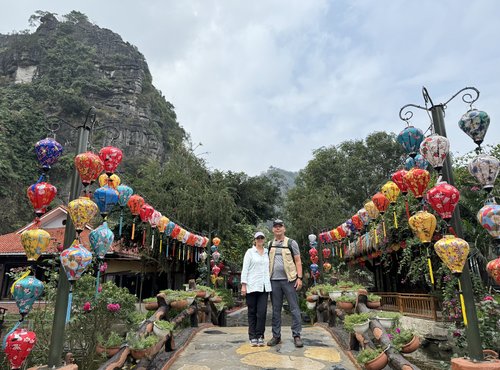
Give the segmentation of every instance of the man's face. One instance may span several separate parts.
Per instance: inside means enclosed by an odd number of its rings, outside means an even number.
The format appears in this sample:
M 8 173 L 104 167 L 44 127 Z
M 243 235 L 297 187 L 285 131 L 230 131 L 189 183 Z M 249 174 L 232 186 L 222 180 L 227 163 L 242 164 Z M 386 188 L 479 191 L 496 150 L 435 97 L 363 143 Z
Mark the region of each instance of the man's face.
M 278 238 L 284 235 L 285 231 L 285 228 L 283 224 L 274 224 L 272 230 L 275 237 L 276 238 Z

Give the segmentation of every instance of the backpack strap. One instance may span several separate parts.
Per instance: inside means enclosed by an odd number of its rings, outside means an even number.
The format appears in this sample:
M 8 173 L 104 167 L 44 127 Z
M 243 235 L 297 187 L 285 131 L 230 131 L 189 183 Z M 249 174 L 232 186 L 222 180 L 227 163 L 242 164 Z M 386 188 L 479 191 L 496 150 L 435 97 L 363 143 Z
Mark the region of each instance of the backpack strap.
M 295 258 L 295 254 L 292 247 L 292 239 L 288 238 L 287 239 L 287 247 L 290 251 L 293 259 L 294 256 Z M 269 241 L 268 246 L 269 251 L 272 248 L 286 248 L 283 246 L 279 247 L 272 244 L 272 241 Z

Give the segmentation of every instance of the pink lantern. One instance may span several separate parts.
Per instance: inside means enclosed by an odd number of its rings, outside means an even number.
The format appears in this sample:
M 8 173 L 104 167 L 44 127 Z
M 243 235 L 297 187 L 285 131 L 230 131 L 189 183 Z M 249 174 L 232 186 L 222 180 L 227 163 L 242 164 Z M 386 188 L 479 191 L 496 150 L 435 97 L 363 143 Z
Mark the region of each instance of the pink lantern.
M 101 149 L 99 153 L 99 156 L 102 161 L 104 165 L 105 172 L 110 176 L 114 173 L 118 165 L 121 163 L 123 155 L 121 150 L 115 147 L 109 146 Z
M 456 206 L 458 203 L 460 196 L 459 191 L 453 186 L 445 182 L 440 182 L 435 186 L 428 191 L 426 196 L 428 202 L 431 206 L 443 219 L 447 221 L 451 219 Z

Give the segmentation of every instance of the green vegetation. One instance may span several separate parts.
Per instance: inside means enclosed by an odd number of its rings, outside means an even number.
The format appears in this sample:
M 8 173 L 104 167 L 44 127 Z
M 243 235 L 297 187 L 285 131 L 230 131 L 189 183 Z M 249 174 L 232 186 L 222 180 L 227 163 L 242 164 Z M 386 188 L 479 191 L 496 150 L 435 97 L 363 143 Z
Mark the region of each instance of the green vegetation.
M 360 364 L 364 364 L 375 359 L 376 358 L 384 351 L 380 348 L 374 349 L 368 348 L 363 350 L 362 350 L 356 358 L 357 360 Z
M 127 342 L 130 348 L 134 350 L 139 350 L 148 349 L 152 347 L 158 343 L 159 339 L 157 336 L 153 335 L 142 336 L 138 336 L 135 332 L 131 332 L 127 334 Z
M 346 315 L 344 319 L 344 327 L 346 331 L 350 332 L 354 332 L 354 325 L 366 323 L 370 318 L 371 315 L 368 313 L 361 313 L 359 314 L 354 314 Z
M 380 302 L 382 298 L 383 297 L 373 294 L 368 294 L 367 299 L 370 302 Z
M 413 331 L 408 329 L 396 329 L 392 335 L 392 337 L 391 341 L 394 347 L 399 351 L 401 351 L 402 347 L 407 344 L 412 340 L 415 335 Z
M 113 348 L 118 347 L 124 342 L 124 338 L 114 331 L 111 331 L 105 340 L 103 335 L 99 333 L 97 337 L 97 342 L 102 346 L 106 348 Z

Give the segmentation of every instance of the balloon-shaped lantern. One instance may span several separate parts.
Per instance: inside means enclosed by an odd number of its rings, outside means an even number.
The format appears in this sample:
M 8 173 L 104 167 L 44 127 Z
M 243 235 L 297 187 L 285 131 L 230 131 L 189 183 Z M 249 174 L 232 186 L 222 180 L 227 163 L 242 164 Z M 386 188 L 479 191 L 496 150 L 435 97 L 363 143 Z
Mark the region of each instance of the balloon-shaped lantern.
M 158 211 L 156 210 L 155 209 L 149 219 L 149 222 L 151 226 L 152 230 L 152 240 L 151 247 L 153 250 L 154 246 L 154 236 L 155 230 L 157 227 L 159 223 L 162 216 L 162 214 Z
M 119 164 L 121 163 L 123 155 L 121 150 L 115 147 L 108 146 L 101 149 L 99 153 L 100 158 L 104 164 L 104 169 L 107 175 L 110 176 L 114 173 Z
M 103 186 L 95 190 L 93 195 L 94 201 L 97 205 L 102 218 L 106 220 L 108 214 L 117 203 L 119 199 L 119 195 L 118 191 L 112 188 L 107 186 Z
M 311 258 L 318 255 L 318 252 L 316 248 L 313 247 L 309 249 L 309 254 Z
M 108 186 L 114 189 L 116 189 L 120 185 L 121 181 L 120 177 L 115 174 L 113 174 L 110 176 L 104 173 L 99 176 L 98 180 L 101 187 L 106 186 Z
M 48 246 L 50 242 L 51 237 L 49 233 L 42 229 L 33 229 L 24 231 L 21 235 L 21 242 L 27 256 L 28 261 L 36 261 L 39 257 L 42 254 L 46 251 Z
M 149 221 L 152 215 L 155 210 L 152 206 L 147 203 L 144 203 L 141 208 L 139 214 L 140 218 L 143 223 L 143 224 L 149 223 Z M 142 245 L 144 245 L 146 240 L 146 228 L 144 224 L 143 230 L 143 236 Z
M 426 211 L 419 211 L 414 215 L 410 218 L 408 222 L 412 230 L 422 243 L 427 245 L 431 242 L 436 226 L 436 217 L 432 214 Z M 434 279 L 432 265 L 431 260 L 429 255 L 429 251 L 427 248 L 427 259 L 431 283 L 434 284 Z
M 362 222 L 365 226 L 368 225 L 369 221 L 369 216 L 367 210 L 364 208 L 360 208 L 362 209 L 358 210 L 357 214 Z
M 434 248 L 436 252 L 440 258 L 451 271 L 455 275 L 461 274 L 467 259 L 469 251 L 469 245 L 464 239 L 458 238 L 453 235 L 446 235 L 434 244 Z
M 167 227 L 167 226 L 170 221 L 166 216 L 161 216 L 158 223 L 158 229 L 160 233 L 160 248 L 159 246 L 160 253 L 161 255 L 162 249 L 162 244 L 163 236 Z
M 370 219 L 375 219 L 378 217 L 379 213 L 379 211 L 373 201 L 370 201 L 366 203 L 365 202 L 364 207 L 366 210 Z
M 216 246 L 220 246 L 219 245 L 221 241 L 218 237 L 216 237 L 212 239 L 212 243 Z
M 11 291 L 12 294 L 20 313 L 23 317 L 28 314 L 36 300 L 43 294 L 44 288 L 44 284 L 34 276 L 26 276 L 14 282 Z
M 98 206 L 92 201 L 86 197 L 80 197 L 68 203 L 68 211 L 78 234 L 82 232 L 85 227 L 85 225 L 91 221 L 93 217 L 97 214 L 98 210 Z
M 49 170 L 52 165 L 56 163 L 63 152 L 63 146 L 54 139 L 49 137 L 39 141 L 35 145 L 35 150 L 38 161 L 44 170 Z
M 469 171 L 471 175 L 475 177 L 483 187 L 483 189 L 489 193 L 493 188 L 496 179 L 499 173 L 500 167 L 500 161 L 495 157 L 488 155 L 484 154 L 480 154 L 471 161 L 468 166 Z
M 397 171 L 391 176 L 392 180 L 398 187 L 403 195 L 407 195 L 408 189 L 406 182 L 404 180 L 404 176 L 406 175 L 407 171 L 402 169 Z
M 221 270 L 219 266 L 215 265 L 212 268 L 212 274 L 216 276 L 218 276 Z
M 25 361 L 31 352 L 37 341 L 35 332 L 24 329 L 17 329 L 8 335 L 6 339 L 5 353 L 8 360 L 12 369 L 21 369 Z
M 419 129 L 412 126 L 409 126 L 402 130 L 399 134 L 397 138 L 397 142 L 401 144 L 407 153 L 412 157 L 413 157 L 418 153 L 421 143 L 424 138 L 423 132 Z
M 431 206 L 444 220 L 448 222 L 452 217 L 452 216 L 460 197 L 459 191 L 453 186 L 445 182 L 440 182 L 435 186 L 428 191 L 426 196 L 428 202 Z
M 353 224 L 358 232 L 362 230 L 364 226 L 364 223 L 359 215 L 360 214 L 356 214 L 352 216 L 351 219 L 352 224 Z
M 135 232 L 135 221 L 137 217 L 140 213 L 141 208 L 144 204 L 145 203 L 144 199 L 140 196 L 135 194 L 130 196 L 127 202 L 127 204 L 130 210 L 132 215 L 134 216 L 133 221 L 132 227 L 131 240 L 134 240 Z
M 74 160 L 76 168 L 80 176 L 82 184 L 86 187 L 91 184 L 98 178 L 104 167 L 103 163 L 99 156 L 91 152 L 86 152 L 77 155 Z
M 496 283 L 497 285 L 500 284 L 500 257 L 490 261 L 487 265 L 487 269 L 488 273 Z
M 447 155 L 448 155 L 450 145 L 449 141 L 446 137 L 435 134 L 433 134 L 428 137 L 424 139 L 420 146 L 420 152 L 422 155 L 431 165 L 438 173 L 440 173 Z
M 388 181 L 382 186 L 381 191 L 393 206 L 395 204 L 400 193 L 400 189 L 398 185 L 394 182 L 392 181 Z M 394 220 L 394 224 L 395 228 L 398 228 L 397 216 L 396 215 L 396 211 L 394 208 L 393 214 Z
M 490 117 L 486 112 L 473 109 L 465 113 L 461 118 L 458 124 L 461 130 L 465 132 L 468 136 L 472 138 L 475 143 L 479 146 L 483 142 L 484 138 L 489 126 L 490 122 Z
M 500 205 L 490 202 L 481 208 L 477 215 L 477 218 L 482 227 L 486 229 L 491 236 L 495 239 L 500 240 Z
M 27 195 L 29 199 L 33 206 L 35 213 L 38 217 L 42 216 L 46 211 L 48 206 L 52 201 L 56 195 L 57 191 L 56 187 L 49 183 L 43 182 L 38 182 L 28 187 L 27 191 Z
M 323 268 L 324 272 L 329 273 L 332 268 L 332 266 L 329 262 L 325 262 L 324 264 L 323 262 Z
M 422 199 L 424 193 L 430 180 L 430 176 L 428 171 L 421 169 L 415 168 L 407 172 L 407 174 L 403 177 L 407 185 L 409 190 L 414 194 L 415 198 Z
M 93 252 L 100 260 L 104 259 L 106 254 L 109 250 L 114 240 L 114 234 L 108 226 L 107 221 L 89 233 L 89 238 L 90 244 Z
M 127 204 L 129 200 L 133 193 L 133 189 L 126 185 L 119 185 L 115 188 L 118 192 L 119 197 L 118 198 L 118 203 L 120 207 L 119 233 L 120 238 L 122 233 L 123 215 L 123 209 Z M 111 177 L 115 176 L 116 175 L 112 175 Z
M 408 157 L 405 162 L 405 168 L 406 170 L 410 170 L 414 168 L 418 168 L 426 170 L 429 164 L 429 163 L 421 154 L 417 154 L 414 158 L 412 157 Z
M 322 251 L 323 259 L 326 260 L 330 257 L 331 253 L 331 250 L 328 248 L 323 248 Z
M 387 209 L 390 203 L 386 196 L 380 192 L 378 192 L 372 197 L 372 201 L 379 212 L 383 215 Z

